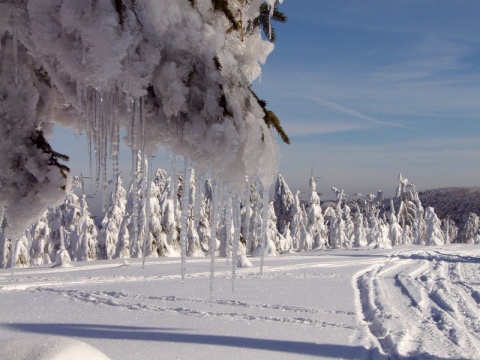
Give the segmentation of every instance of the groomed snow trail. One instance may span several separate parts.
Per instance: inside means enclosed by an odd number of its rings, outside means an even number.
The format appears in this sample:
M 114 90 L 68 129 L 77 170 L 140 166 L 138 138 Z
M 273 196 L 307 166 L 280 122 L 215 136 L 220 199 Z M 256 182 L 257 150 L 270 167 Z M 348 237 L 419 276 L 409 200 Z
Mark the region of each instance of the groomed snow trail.
M 369 269 L 358 272 L 354 278 L 354 283 L 357 287 L 357 304 L 360 321 L 367 325 L 373 343 L 378 343 L 386 356 L 393 359 L 413 358 L 420 359 L 478 359 L 480 352 L 480 287 L 477 274 L 480 268 L 480 250 L 475 250 L 468 252 L 431 249 L 418 251 L 401 251 L 395 252 L 381 264 L 374 264 Z

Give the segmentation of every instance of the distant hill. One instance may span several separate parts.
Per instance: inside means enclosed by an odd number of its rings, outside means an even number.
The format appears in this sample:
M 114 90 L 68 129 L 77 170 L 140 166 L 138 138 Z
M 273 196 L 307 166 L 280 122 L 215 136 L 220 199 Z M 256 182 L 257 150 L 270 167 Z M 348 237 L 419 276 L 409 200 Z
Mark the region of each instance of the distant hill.
M 480 216 L 480 187 L 452 187 L 450 188 L 444 188 L 428 190 L 419 193 L 419 197 L 424 208 L 428 206 L 432 206 L 439 218 L 443 219 L 449 216 L 458 226 L 462 221 L 463 216 L 473 212 Z

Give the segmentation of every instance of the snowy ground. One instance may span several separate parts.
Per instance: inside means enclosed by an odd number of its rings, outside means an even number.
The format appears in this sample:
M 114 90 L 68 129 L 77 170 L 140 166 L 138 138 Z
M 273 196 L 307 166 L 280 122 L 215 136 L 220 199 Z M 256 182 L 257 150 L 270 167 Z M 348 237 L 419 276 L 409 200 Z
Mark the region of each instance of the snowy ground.
M 197 258 L 187 261 L 187 279 L 181 283 L 179 258 L 149 259 L 143 270 L 140 261 L 132 260 L 126 265 L 120 260 L 76 263 L 70 268 L 31 268 L 0 271 L 0 342 L 37 343 L 62 337 L 79 340 L 98 349 L 112 359 L 287 359 L 300 358 L 367 359 L 371 358 L 480 359 L 480 246 L 451 245 L 443 247 L 398 247 L 391 250 L 340 250 L 267 258 L 263 276 L 259 275 L 258 267 L 238 270 L 233 293 L 229 266 L 224 259 L 217 263 L 213 301 L 210 302 L 209 259 Z M 0 358 L 5 359 L 5 353 L 0 351 Z M 92 354 L 90 359 L 101 359 Z M 260 262 L 252 259 L 257 267 Z

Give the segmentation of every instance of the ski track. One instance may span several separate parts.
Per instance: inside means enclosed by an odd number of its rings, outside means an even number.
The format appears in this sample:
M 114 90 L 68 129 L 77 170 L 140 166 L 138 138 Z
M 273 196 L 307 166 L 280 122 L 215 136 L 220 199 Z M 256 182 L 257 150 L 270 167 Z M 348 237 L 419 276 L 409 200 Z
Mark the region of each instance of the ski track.
M 480 257 L 471 254 L 442 252 L 434 250 L 427 250 L 419 252 L 394 252 L 390 258 L 357 273 L 354 278 L 354 284 L 357 288 L 359 321 L 367 327 L 370 333 L 369 341 L 379 344 L 384 354 L 392 359 L 417 358 L 421 359 L 440 358 L 465 359 L 478 359 L 480 352 L 480 304 L 478 276 L 480 265 Z
M 91 266 L 84 267 L 59 269 L 63 272 L 68 271 L 74 272 L 75 277 L 69 280 L 55 276 L 51 269 L 41 269 L 40 274 L 27 270 L 31 274 L 41 275 L 37 277 L 29 276 L 26 282 L 22 282 L 14 277 L 3 276 L 3 286 L 0 286 L 0 291 L 22 290 L 27 291 L 49 293 L 89 304 L 113 307 L 121 309 L 144 311 L 174 315 L 181 315 L 208 318 L 220 318 L 235 321 L 243 321 L 272 322 L 293 325 L 329 328 L 340 328 L 348 330 L 356 330 L 355 319 L 356 313 L 352 311 L 329 310 L 289 305 L 267 304 L 225 299 L 216 299 L 212 300 L 190 297 L 182 297 L 171 295 L 162 296 L 152 295 L 133 294 L 122 291 L 84 291 L 70 288 L 74 286 L 134 282 L 176 280 L 181 281 L 181 275 L 120 276 L 122 275 L 98 277 L 79 276 L 78 270 L 92 270 Z M 288 279 L 331 278 L 343 276 L 337 273 L 316 273 L 301 271 L 319 268 L 336 268 L 381 262 L 383 258 L 378 259 L 344 260 L 337 262 L 333 261 L 323 262 L 314 261 L 300 264 L 275 265 L 275 260 L 263 268 L 264 274 L 260 275 L 257 268 L 238 269 L 236 278 L 240 280 L 249 278 L 270 279 Z M 210 278 L 210 271 L 201 271 L 187 274 L 187 278 Z M 216 278 L 230 279 L 231 275 L 230 270 L 220 270 L 215 273 Z M 335 316 L 334 320 L 330 321 L 325 320 L 322 316 Z M 109 264 L 107 268 L 119 266 Z
M 53 288 L 37 288 L 29 291 L 52 293 L 80 301 L 96 305 L 100 305 L 124 308 L 131 310 L 140 310 L 168 314 L 215 318 L 221 318 L 231 320 L 238 320 L 268 322 L 274 322 L 286 324 L 318 327 L 341 328 L 352 330 L 357 327 L 351 324 L 312 319 L 312 318 L 298 316 L 298 314 L 329 314 L 344 315 L 352 317 L 356 314 L 354 312 L 350 312 L 319 310 L 312 308 L 284 305 L 258 304 L 232 300 L 213 300 L 212 305 L 209 299 L 205 299 L 171 296 L 157 296 L 133 294 L 113 291 L 93 292 L 74 290 L 65 290 Z M 206 305 L 212 308 L 216 306 L 232 307 L 234 311 L 230 312 L 203 311 L 197 308 L 177 306 L 176 307 L 160 306 L 156 303 L 169 303 L 167 302 L 180 303 L 193 303 Z M 241 309 L 264 309 L 275 310 L 284 314 L 287 312 L 293 313 L 293 317 L 279 316 L 266 316 L 254 314 L 242 313 Z
M 22 290 L 26 290 L 37 287 L 70 286 L 116 283 L 123 282 L 151 281 L 174 280 L 181 280 L 181 274 L 165 275 L 131 276 L 123 275 L 95 277 L 93 276 L 76 276 L 75 279 L 69 280 L 53 275 L 52 271 L 57 272 L 57 269 L 41 269 L 37 274 L 38 275 L 47 273 L 51 275 L 47 277 L 27 277 L 27 281 L 23 281 L 19 278 L 11 275 L 10 273 L 0 276 L 3 284 L 0 284 L 0 291 Z M 272 265 L 264 267 L 263 274 L 259 274 L 258 268 L 253 268 L 237 269 L 236 279 L 255 278 L 263 279 L 274 278 L 283 278 L 284 273 L 287 278 L 302 279 L 300 278 L 331 277 L 337 276 L 339 274 L 333 275 L 318 274 L 292 273 L 300 270 L 320 268 L 335 268 L 348 267 L 354 265 L 369 264 L 377 262 L 383 262 L 382 258 L 379 259 L 357 260 L 337 262 L 311 262 L 307 263 L 277 266 Z M 211 277 L 210 271 L 192 272 L 186 275 L 186 279 L 205 278 Z M 224 270 L 218 269 L 215 273 L 215 278 L 231 278 L 231 270 Z M 59 269 L 62 272 L 70 271 L 75 272 L 85 269 L 98 268 L 102 266 L 73 268 L 72 267 Z M 28 274 L 35 274 L 34 272 L 28 270 Z M 105 268 L 112 268 L 111 263 Z M 125 267 L 117 265 L 112 267 Z M 24 275 L 23 271 L 18 274 Z

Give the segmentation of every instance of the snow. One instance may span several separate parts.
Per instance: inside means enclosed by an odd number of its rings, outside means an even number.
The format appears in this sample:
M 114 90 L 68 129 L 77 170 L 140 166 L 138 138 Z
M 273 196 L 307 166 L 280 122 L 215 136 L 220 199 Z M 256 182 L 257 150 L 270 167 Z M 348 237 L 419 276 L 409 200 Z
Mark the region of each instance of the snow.
M 6 359 L 19 360 L 110 360 L 107 356 L 90 345 L 71 338 L 53 337 L 39 337 L 28 336 L 20 338 L 9 338 L 0 340 L 0 346 L 2 349 L 2 358 Z
M 241 16 L 242 28 L 231 32 L 230 21 L 208 1 L 201 1 L 149 0 L 118 3 L 110 0 L 86 1 L 70 0 L 36 1 L 19 1 L 10 0 L 0 2 L 1 25 L 0 29 L 1 53 L 0 91 L 3 95 L 0 111 L 5 120 L 0 123 L 0 132 L 5 135 L 0 144 L 0 150 L 7 155 L 0 159 L 0 207 L 9 221 L 8 236 L 18 239 L 24 231 L 24 222 L 31 222 L 48 206 L 57 204 L 64 195 L 62 188 L 68 188 L 69 184 L 45 146 L 54 124 L 72 128 L 78 134 L 86 132 L 90 159 L 94 153 L 96 188 L 103 193 L 103 205 L 106 206 L 107 162 L 112 161 L 115 182 L 118 174 L 118 152 L 119 130 L 126 131 L 125 143 L 132 148 L 132 176 L 135 183 L 139 151 L 141 159 L 154 154 L 161 145 L 190 161 L 193 169 L 226 184 L 233 189 L 243 189 L 245 176 L 257 177 L 265 187 L 270 185 L 279 166 L 279 148 L 272 131 L 264 121 L 265 112 L 251 89 L 252 82 L 260 76 L 261 68 L 274 47 L 270 41 L 263 39 L 259 28 L 251 25 L 263 1 L 253 0 L 237 4 L 235 16 Z M 137 198 L 134 194 L 134 214 L 131 219 L 132 256 L 140 256 L 141 249 L 137 249 L 138 233 Z M 38 132 L 45 135 L 44 143 L 34 139 Z
M 73 267 L 54 267 L 20 268 L 0 270 L 0 296 L 3 310 L 0 316 L 0 341 L 18 350 L 7 359 L 22 359 L 21 352 L 28 345 L 47 351 L 41 344 L 49 344 L 48 351 L 59 349 L 65 352 L 72 342 L 63 339 L 80 341 L 97 349 L 112 359 L 203 359 L 238 358 L 293 359 L 309 358 L 376 359 L 398 358 L 477 359 L 480 352 L 480 280 L 480 248 L 476 245 L 457 245 L 431 246 L 401 245 L 391 249 L 325 250 L 265 258 L 263 276 L 259 275 L 260 258 L 249 258 L 254 267 L 236 269 L 235 292 L 231 290 L 231 267 L 222 262 L 216 264 L 214 297 L 209 300 L 210 263 L 208 258 L 192 258 L 187 263 L 185 282 L 181 285 L 180 258 L 148 258 L 143 269 L 141 259 L 130 259 L 127 267 L 121 259 L 92 262 L 75 262 Z

